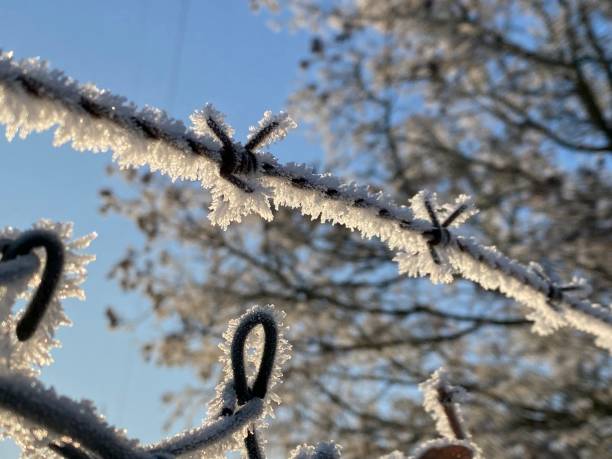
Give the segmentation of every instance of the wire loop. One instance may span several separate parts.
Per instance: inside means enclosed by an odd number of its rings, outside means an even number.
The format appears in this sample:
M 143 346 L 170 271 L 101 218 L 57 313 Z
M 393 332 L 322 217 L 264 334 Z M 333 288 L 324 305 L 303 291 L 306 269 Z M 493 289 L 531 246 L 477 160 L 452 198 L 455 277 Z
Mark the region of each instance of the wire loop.
M 234 383 L 238 404 L 243 405 L 252 398 L 257 397 L 263 399 L 266 394 L 269 380 L 271 376 L 274 365 L 277 345 L 278 333 L 276 322 L 272 314 L 266 311 L 261 310 L 257 310 L 243 318 L 236 330 L 232 343 L 231 350 L 232 367 L 234 378 Z M 264 347 L 258 372 L 252 387 L 248 387 L 244 361 L 244 349 L 247 337 L 250 333 L 257 325 L 262 325 L 265 335 Z
M 234 384 L 238 405 L 243 405 L 250 400 L 256 397 L 261 399 L 265 397 L 270 379 L 274 366 L 278 337 L 277 325 L 273 315 L 269 311 L 256 310 L 242 319 L 235 332 L 231 347 L 231 355 Z M 257 325 L 262 325 L 265 335 L 264 346 L 257 375 L 251 387 L 248 386 L 244 360 L 244 352 L 247 337 Z M 265 456 L 258 442 L 255 428 L 246 435 L 245 444 L 249 459 L 263 459 Z

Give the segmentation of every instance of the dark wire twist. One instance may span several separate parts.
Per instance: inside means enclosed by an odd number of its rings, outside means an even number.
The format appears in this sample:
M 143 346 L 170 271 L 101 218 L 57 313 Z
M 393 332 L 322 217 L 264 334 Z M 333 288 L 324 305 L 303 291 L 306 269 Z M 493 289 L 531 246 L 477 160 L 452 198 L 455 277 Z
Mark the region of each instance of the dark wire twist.
M 24 232 L 8 244 L 4 243 L 2 247 L 2 262 L 12 260 L 19 256 L 29 254 L 33 249 L 41 247 L 45 249 L 47 257 L 41 281 L 22 317 L 17 325 L 16 332 L 19 341 L 25 341 L 32 337 L 38 327 L 57 288 L 64 268 L 65 257 L 63 244 L 59 237 L 52 231 L 39 229 Z
M 468 209 L 467 204 L 460 204 L 441 224 L 429 199 L 425 197 L 424 204 L 432 224 L 432 229 L 428 230 L 423 233 L 428 239 L 427 243 L 430 254 L 433 260 L 436 264 L 440 265 L 441 261 L 439 255 L 435 249 L 435 246 L 440 245 L 445 245 L 449 243 L 451 239 L 451 234 L 448 228 L 460 215 Z
M 222 144 L 220 152 L 221 157 L 220 174 L 221 176 L 247 193 L 253 192 L 253 189 L 246 183 L 234 175 L 236 173 L 241 173 L 245 174 L 256 171 L 258 166 L 257 158 L 249 146 L 253 143 L 251 142 L 247 143 L 247 147 L 242 147 L 239 143 L 233 142 L 223 128 L 211 117 L 207 117 L 206 122 L 212 132 Z
M 581 291 L 583 286 L 572 283 L 566 284 L 560 284 L 561 281 L 553 278 L 554 276 L 550 275 L 540 267 L 534 266 L 532 263 L 531 267 L 533 272 L 542 280 L 547 284 L 547 290 L 546 295 L 548 300 L 548 304 L 555 309 L 557 309 L 559 303 L 564 300 L 566 291 L 567 292 Z
M 244 317 L 238 326 L 234 335 L 231 348 L 231 355 L 234 383 L 238 405 L 243 405 L 250 400 L 256 397 L 261 399 L 265 397 L 270 379 L 274 366 L 278 337 L 277 325 L 272 312 L 261 310 L 256 310 Z M 249 334 L 258 324 L 263 327 L 265 336 L 264 347 L 258 372 L 251 388 L 248 385 L 244 361 L 244 353 L 246 340 Z M 249 459 L 261 459 L 265 457 L 259 445 L 255 431 L 248 433 L 245 439 L 245 445 Z

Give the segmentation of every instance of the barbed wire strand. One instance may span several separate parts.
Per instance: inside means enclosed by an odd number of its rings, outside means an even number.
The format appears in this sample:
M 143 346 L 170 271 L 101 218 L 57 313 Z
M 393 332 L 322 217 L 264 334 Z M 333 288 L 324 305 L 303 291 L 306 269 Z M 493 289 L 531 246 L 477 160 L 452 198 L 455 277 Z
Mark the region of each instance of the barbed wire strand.
M 58 111 L 57 118 L 27 125 L 24 132 L 46 130 L 62 123 L 62 116 L 76 116 L 82 125 L 70 129 L 89 129 L 87 122 L 105 121 L 126 135 L 165 146 L 187 157 L 191 155 L 206 159 L 217 165 L 215 175 L 221 176 L 248 197 L 255 190 L 242 178 L 235 177 L 234 173 L 245 173 L 244 164 L 250 165 L 252 180 L 263 180 L 265 185 L 274 188 L 273 202 L 278 206 L 299 207 L 304 215 L 318 216 L 360 231 L 364 237 L 378 236 L 394 250 L 405 248 L 397 240 L 418 237 L 431 248 L 438 245 L 454 256 L 469 259 L 472 264 L 470 270 L 454 269 L 465 278 L 536 309 L 542 305 L 534 305 L 534 295 L 541 295 L 563 309 L 562 323 L 555 326 L 569 325 L 597 336 L 597 344 L 612 351 L 612 313 L 609 308 L 574 297 L 551 281 L 538 276 L 529 268 L 497 251 L 482 245 L 473 239 L 455 235 L 435 222 L 414 218 L 409 207 L 396 205 L 389 199 L 380 195 L 367 192 L 365 187 L 344 184 L 329 175 L 319 175 L 304 166 L 280 165 L 270 153 L 258 153 L 255 166 L 251 154 L 238 144 L 230 141 L 223 142 L 221 148 L 184 127 L 181 122 L 166 117 L 165 113 L 150 108 L 139 111 L 135 105 L 126 103 L 124 99 L 90 86 L 81 86 L 58 70 L 51 71 L 37 60 L 14 61 L 11 54 L 0 55 L 0 89 L 6 94 L 24 98 L 23 105 L 2 107 L 5 112 L 2 121 L 14 130 L 19 127 L 21 112 L 37 101 L 51 105 Z M 115 157 L 123 166 L 148 164 L 153 170 L 158 169 L 181 179 L 180 168 L 172 160 L 168 170 L 160 165 L 165 159 L 155 158 L 124 159 Z M 337 210 L 333 215 L 309 208 L 303 203 L 313 196 L 323 199 Z M 372 222 L 349 221 L 348 216 L 355 209 L 368 210 L 379 227 L 376 231 L 372 229 Z M 282 192 L 288 189 L 311 194 L 301 199 L 285 199 Z M 108 141 L 104 146 L 81 145 L 77 143 L 74 148 L 99 150 L 109 148 Z M 224 187 L 220 182 L 202 183 L 207 188 Z M 234 157 L 234 165 L 229 172 L 225 170 L 230 157 Z M 490 271 L 499 275 L 499 279 L 491 280 Z M 69 133 L 56 131 L 56 135 L 70 137 Z M 436 242 L 441 230 L 446 237 Z M 483 275 L 479 267 L 490 270 Z M 553 309 L 543 314 L 557 314 Z M 214 176 L 206 172 L 206 176 L 214 180 Z M 528 291 L 519 291 L 519 287 L 526 287 Z M 71 140 L 63 137 L 62 142 Z

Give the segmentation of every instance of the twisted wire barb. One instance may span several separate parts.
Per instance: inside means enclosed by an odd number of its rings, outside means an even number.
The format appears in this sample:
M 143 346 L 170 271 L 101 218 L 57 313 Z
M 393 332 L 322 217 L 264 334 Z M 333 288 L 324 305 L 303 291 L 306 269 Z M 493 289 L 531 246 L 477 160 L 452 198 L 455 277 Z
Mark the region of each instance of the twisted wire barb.
M 141 111 L 121 98 L 89 86 L 81 86 L 58 71 L 50 71 L 38 61 L 30 60 L 19 63 L 12 59 L 12 54 L 0 55 L 0 103 L 4 93 L 23 99 L 21 105 L 0 107 L 0 121 L 10 126 L 12 136 L 20 126 L 25 132 L 49 129 L 59 123 L 55 141 L 61 143 L 73 139 L 73 148 L 98 150 L 114 147 L 108 140 L 99 145 L 87 137 L 90 128 L 100 128 L 95 123 L 102 121 L 117 129 L 132 140 L 150 142 L 167 147 L 166 151 L 184 158 L 193 157 L 203 158 L 214 167 L 214 173 L 199 163 L 197 172 L 188 172 L 177 165 L 176 157 L 169 161 L 161 157 L 137 158 L 123 158 L 117 150 L 115 159 L 123 165 L 141 165 L 145 163 L 176 178 L 204 178 L 203 187 L 225 191 L 223 183 L 231 183 L 246 196 L 256 194 L 246 179 L 236 177 L 235 173 L 250 171 L 252 177 L 273 192 L 271 198 L 276 205 L 299 208 L 305 214 L 358 230 L 366 237 L 377 236 L 395 250 L 407 250 L 417 237 L 433 248 L 436 236 L 444 235 L 444 250 L 457 258 L 471 261 L 469 267 L 453 266 L 454 273 L 529 306 L 539 312 L 538 295 L 548 299 L 553 291 L 555 303 L 563 313 L 563 323 L 597 336 L 597 344 L 612 351 L 612 311 L 599 305 L 573 297 L 565 290 L 556 288 L 551 281 L 540 277 L 529 268 L 496 251 L 480 245 L 473 239 L 455 235 L 434 220 L 430 222 L 414 217 L 409 207 L 396 205 L 386 197 L 368 192 L 367 188 L 344 184 L 328 175 L 317 175 L 304 166 L 282 165 L 269 153 L 259 153 L 253 164 L 241 167 L 246 154 L 236 159 L 237 148 L 221 128 L 219 138 L 225 140 L 220 148 L 213 142 L 186 129 L 182 123 L 168 118 L 163 112 L 149 108 Z M 53 105 L 52 118 L 30 124 L 23 120 L 22 111 L 37 101 Z M 79 126 L 64 127 L 66 115 L 78 119 Z M 273 218 L 265 196 L 267 210 L 256 210 L 266 218 Z M 329 204 L 327 210 L 311 203 L 322 198 Z M 259 134 L 252 137 L 254 145 L 267 135 L 264 128 Z M 287 190 L 299 191 L 299 197 L 285 195 Z M 431 250 L 431 257 L 438 258 L 437 252 Z M 492 272 L 499 277 L 493 280 Z

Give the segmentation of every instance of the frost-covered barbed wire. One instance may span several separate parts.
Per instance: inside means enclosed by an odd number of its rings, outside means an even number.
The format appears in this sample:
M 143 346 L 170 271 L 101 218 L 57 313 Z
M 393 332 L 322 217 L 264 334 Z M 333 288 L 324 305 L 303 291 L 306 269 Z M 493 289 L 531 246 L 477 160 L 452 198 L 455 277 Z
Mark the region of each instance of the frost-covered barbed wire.
M 78 402 L 56 394 L 55 390 L 44 387 L 38 380 L 15 374 L 0 374 L 0 408 L 10 414 L 13 423 L 26 429 L 35 435 L 31 443 L 37 450 L 26 457 L 54 457 L 53 450 L 48 448 L 49 443 L 56 442 L 67 436 L 70 441 L 103 458 L 151 459 L 153 456 L 138 448 L 136 440 L 128 440 L 117 430 L 107 424 L 95 411 L 92 404 L 86 401 Z M 23 436 L 13 431 L 10 436 L 17 441 Z
M 24 139 L 30 133 L 55 128 L 54 146 L 70 142 L 75 150 L 112 151 L 114 160 L 122 167 L 139 167 L 146 164 L 154 171 L 165 173 L 173 179 L 200 181 L 203 187 L 210 190 L 213 197 L 209 219 L 223 228 L 253 212 L 270 221 L 273 217 L 271 205 L 297 208 L 303 214 L 359 231 L 366 238 L 378 237 L 399 254 L 395 258 L 401 272 L 413 276 L 429 276 L 433 283 L 451 282 L 456 274 L 516 300 L 529 308 L 528 318 L 534 321 L 534 331 L 545 335 L 566 325 L 593 334 L 598 345 L 612 351 L 612 312 L 609 307 L 591 303 L 574 295 L 572 291 L 540 275 L 533 269 L 507 257 L 492 247 L 485 247 L 472 238 L 458 236 L 449 230 L 473 213 L 465 197 L 459 197 L 454 208 L 437 205 L 435 195 L 422 192 L 414 197 L 409 206 L 396 204 L 384 193 L 373 193 L 365 186 L 344 183 L 329 174 L 316 174 L 307 166 L 295 164 L 280 165 L 272 155 L 259 151 L 261 147 L 284 136 L 295 125 L 285 113 L 275 117 L 267 112 L 257 127 L 251 130 L 247 144 L 243 146 L 232 139 L 233 131 L 219 112 L 209 105 L 192 115 L 193 127 L 188 129 L 179 121 L 170 119 L 163 111 L 150 107 L 139 110 L 125 99 L 89 84 L 81 86 L 60 71 L 49 69 L 46 63 L 37 59 L 15 61 L 9 52 L 0 56 L 0 122 L 7 126 L 6 134 L 9 141 L 17 134 Z

